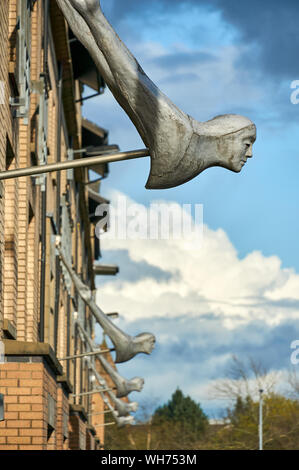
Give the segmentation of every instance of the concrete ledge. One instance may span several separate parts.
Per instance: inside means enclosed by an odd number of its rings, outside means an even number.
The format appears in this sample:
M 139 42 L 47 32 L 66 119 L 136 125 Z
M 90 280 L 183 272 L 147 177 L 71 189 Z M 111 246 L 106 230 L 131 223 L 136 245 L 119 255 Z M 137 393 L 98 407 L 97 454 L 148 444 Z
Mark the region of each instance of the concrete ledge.
M 70 416 L 73 415 L 79 415 L 80 418 L 85 422 L 89 421 L 88 420 L 88 417 L 84 407 L 80 405 L 70 404 Z
M 90 424 L 87 425 L 87 430 L 91 432 L 90 433 L 94 436 L 96 435 L 96 431 L 94 427 Z
M 18 362 L 17 358 L 30 358 L 40 357 L 44 359 L 50 367 L 56 376 L 61 376 L 63 371 L 62 367 L 57 358 L 52 348 L 48 343 L 34 342 L 25 342 L 13 340 L 4 339 L 5 355 L 6 359 L 8 359 L 8 362 L 13 362 L 12 359 Z M 28 362 L 23 360 L 19 362 Z
M 68 393 L 68 394 L 73 392 L 73 388 L 69 380 L 65 374 L 63 375 L 57 376 L 56 381 L 57 379 L 57 383 L 60 383 L 62 387 L 63 389 L 64 387 L 65 392 Z
M 17 336 L 16 328 L 13 325 L 8 319 L 4 319 L 3 324 L 3 331 L 5 336 L 9 339 L 15 340 Z

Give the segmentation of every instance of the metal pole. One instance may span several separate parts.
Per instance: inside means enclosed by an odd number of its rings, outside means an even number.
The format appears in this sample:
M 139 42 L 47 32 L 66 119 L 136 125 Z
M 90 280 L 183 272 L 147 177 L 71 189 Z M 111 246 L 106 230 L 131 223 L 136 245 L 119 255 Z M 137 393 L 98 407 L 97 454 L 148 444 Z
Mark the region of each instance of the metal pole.
M 111 426 L 109 425 L 114 425 L 117 423 L 113 422 L 108 422 L 110 423 L 99 424 L 94 426 L 94 428 L 100 427 Z
M 40 275 L 40 286 L 41 284 L 40 293 L 40 311 L 39 334 L 39 341 L 44 343 L 45 337 L 45 293 L 46 271 L 46 246 L 47 238 L 46 234 L 47 226 L 46 218 L 47 196 L 47 190 L 46 185 L 42 188 L 41 197 L 41 252 Z
M 106 410 L 102 412 L 93 413 L 89 413 L 88 416 L 96 416 L 101 415 L 108 414 L 113 412 L 113 410 Z
M 62 131 L 61 127 L 62 121 L 62 103 L 63 81 L 63 65 L 59 62 L 59 74 L 57 82 L 58 94 L 57 119 L 57 137 L 56 148 L 57 164 L 59 165 L 61 162 L 61 137 Z M 56 256 L 55 263 L 55 291 L 54 314 L 54 350 L 57 355 L 58 334 L 58 330 L 60 307 L 60 261 L 59 256 Z M 57 232 L 60 233 L 60 217 L 61 185 L 61 174 L 58 172 L 56 182 L 56 222 Z
M 259 391 L 260 395 L 259 406 L 259 450 L 263 450 L 263 389 L 260 389 Z
M 57 163 L 50 164 L 12 170 L 0 172 L 0 180 L 4 180 L 8 179 L 17 178 L 25 176 L 32 176 L 46 173 L 54 171 L 60 171 L 69 169 L 73 168 L 86 167 L 93 166 L 102 163 L 107 163 L 128 160 L 132 159 L 145 157 L 150 155 L 148 149 L 141 149 L 133 151 L 121 152 L 113 154 L 102 156 L 81 158 L 76 160 L 69 160 Z
M 87 352 L 76 355 L 69 356 L 62 358 L 58 358 L 59 361 L 63 361 L 75 359 L 84 357 L 89 356 L 91 356 L 99 354 L 103 354 L 107 353 L 111 351 L 111 349 L 105 349 L 103 350 L 99 350 L 91 352 Z
M 117 312 L 109 312 L 111 313 L 106 313 L 106 317 L 107 316 L 112 319 L 118 319 L 119 317 L 119 313 Z
M 108 391 L 112 391 L 114 389 L 108 388 L 104 389 L 93 390 L 88 392 L 83 392 L 76 394 L 72 394 L 73 397 L 81 397 L 87 395 L 89 395 L 97 393 L 103 393 Z

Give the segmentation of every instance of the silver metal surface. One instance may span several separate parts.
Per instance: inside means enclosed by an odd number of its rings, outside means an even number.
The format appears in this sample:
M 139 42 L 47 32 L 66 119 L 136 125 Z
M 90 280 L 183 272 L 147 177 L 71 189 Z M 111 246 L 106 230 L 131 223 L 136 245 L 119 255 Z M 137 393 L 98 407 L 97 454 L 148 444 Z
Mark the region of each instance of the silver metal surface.
M 150 151 L 151 161 L 150 174 L 146 185 L 146 189 L 162 189 L 174 187 L 185 183 L 210 167 L 217 166 L 239 173 L 247 160 L 252 156 L 252 146 L 256 137 L 256 129 L 254 123 L 246 117 L 234 114 L 225 114 L 205 122 L 199 122 L 178 108 L 152 81 L 146 74 L 136 59 L 121 40 L 105 17 L 98 0 L 56 0 L 58 4 L 77 38 L 89 52 L 102 77 L 117 101 L 130 118 L 146 146 Z
M 108 391 L 110 391 L 113 389 L 107 388 L 105 389 L 97 389 L 87 392 L 82 392 L 77 394 L 73 394 L 70 396 L 77 397 L 88 395 L 99 393 L 104 393 Z
M 72 268 L 66 259 L 60 245 L 60 240 L 58 236 L 56 247 L 60 257 L 66 268 L 68 270 L 78 294 L 90 309 L 97 321 L 111 340 L 114 346 L 116 355 L 115 362 L 119 363 L 128 361 L 140 353 L 151 354 L 152 351 L 155 345 L 155 337 L 153 334 L 146 332 L 140 334 L 133 337 L 124 332 L 113 323 L 98 306 L 95 302 L 91 291 L 82 281 Z
M 116 387 L 117 391 L 116 396 L 120 398 L 128 396 L 131 392 L 136 391 L 140 392 L 143 388 L 144 384 L 144 379 L 140 377 L 135 377 L 129 380 L 122 377 L 111 365 L 103 356 L 98 356 L 98 358 L 106 372 L 107 372 L 113 381 Z
M 80 354 L 69 356 L 62 358 L 58 358 L 59 361 L 63 361 L 75 359 L 84 357 L 97 355 L 100 354 L 105 354 L 110 352 L 110 349 L 105 349 L 103 350 L 97 350 Z
M 131 151 L 125 152 L 121 152 L 113 154 L 103 156 L 83 158 L 74 160 L 68 160 L 63 162 L 50 164 L 46 165 L 36 166 L 0 172 L 0 180 L 3 180 L 28 176 L 32 176 L 46 173 L 56 171 L 60 171 L 69 169 L 73 168 L 86 167 L 91 167 L 100 163 L 107 163 L 127 160 L 149 156 L 149 152 L 148 149 L 142 149 L 140 150 Z
M 88 413 L 88 416 L 95 416 L 107 414 L 111 413 L 111 410 L 106 410 L 102 412 L 90 413 Z
M 94 264 L 93 266 L 93 270 L 96 276 L 97 275 L 116 275 L 119 271 L 119 267 L 115 265 L 106 265 Z
M 96 425 L 94 426 L 95 428 L 100 427 L 102 427 L 114 425 L 117 423 L 115 422 L 108 422 L 110 423 L 105 423 Z

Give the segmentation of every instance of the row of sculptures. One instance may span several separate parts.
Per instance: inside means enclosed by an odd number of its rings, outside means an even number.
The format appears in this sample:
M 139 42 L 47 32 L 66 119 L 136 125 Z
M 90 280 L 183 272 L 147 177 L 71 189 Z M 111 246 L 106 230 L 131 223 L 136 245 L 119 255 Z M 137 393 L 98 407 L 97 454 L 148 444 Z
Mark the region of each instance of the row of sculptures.
M 256 126 L 249 118 L 235 114 L 220 115 L 206 122 L 199 122 L 181 110 L 151 81 L 135 58 L 118 36 L 103 14 L 99 0 L 56 0 L 77 39 L 82 43 L 89 52 L 101 75 L 117 101 L 132 121 L 149 151 L 151 162 L 150 172 L 146 185 L 146 189 L 167 189 L 183 184 L 211 167 L 219 166 L 234 172 L 240 172 L 248 158 L 252 157 L 252 146 L 256 139 Z M 151 354 L 155 344 L 155 336 L 150 333 L 142 333 L 134 337 L 120 330 L 100 309 L 93 298 L 92 293 L 68 263 L 58 243 L 57 245 L 61 260 L 69 273 L 77 291 L 113 343 L 116 355 L 115 362 L 120 363 L 129 361 L 139 353 Z M 129 413 L 136 410 L 137 403 L 126 404 L 118 398 L 127 396 L 131 391 L 140 391 L 143 386 L 143 379 L 135 378 L 129 381 L 121 377 L 102 355 L 97 356 L 103 367 L 113 380 L 117 390 L 116 396 L 108 390 L 108 397 L 101 391 L 104 401 L 113 414 L 119 425 L 123 425 L 133 420 Z M 85 358 L 87 365 L 93 372 L 99 384 L 99 391 L 108 387 L 105 381 L 99 374 L 90 359 Z M 93 352 L 93 344 L 79 322 L 78 327 Z
M 72 281 L 76 291 L 102 328 L 104 333 L 109 337 L 114 347 L 115 355 L 115 363 L 127 362 L 140 353 L 151 354 L 155 344 L 155 336 L 150 333 L 142 333 L 134 337 L 129 335 L 116 326 L 100 308 L 94 299 L 93 293 L 83 282 L 67 260 L 61 247 L 61 237 L 56 237 L 56 247 L 61 261 L 68 272 Z M 94 374 L 99 386 L 98 391 L 101 395 L 106 406 L 111 412 L 118 426 L 123 426 L 127 424 L 132 424 L 135 420 L 129 413 L 137 411 L 138 406 L 137 402 L 127 403 L 119 399 L 128 396 L 131 392 L 136 391 L 141 392 L 145 380 L 137 376 L 130 380 L 124 379 L 110 363 L 106 360 L 102 354 L 97 354 L 97 357 L 106 373 L 111 377 L 116 389 L 116 395 L 110 390 L 105 380 L 96 369 L 93 362 L 89 357 L 85 357 L 85 362 L 89 370 Z M 90 352 L 98 351 L 89 335 L 84 329 L 79 319 L 75 319 L 75 323 L 84 343 L 88 345 Z M 114 403 L 114 407 L 110 404 Z M 104 394 L 107 393 L 108 397 Z

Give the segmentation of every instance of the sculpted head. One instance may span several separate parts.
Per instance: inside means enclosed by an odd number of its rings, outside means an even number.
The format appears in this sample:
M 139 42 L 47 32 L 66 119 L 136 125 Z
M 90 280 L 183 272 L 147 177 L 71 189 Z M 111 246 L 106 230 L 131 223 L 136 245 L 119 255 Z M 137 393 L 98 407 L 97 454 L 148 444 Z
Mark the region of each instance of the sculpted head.
M 134 424 L 134 417 L 132 416 L 127 416 L 123 417 L 116 417 L 116 420 L 118 427 L 123 427 L 129 424 L 131 425 Z
M 142 333 L 138 335 L 137 335 L 134 339 L 135 344 L 139 346 L 138 347 L 139 352 L 147 354 L 151 354 L 155 346 L 155 344 L 156 340 L 154 335 L 150 333 Z
M 144 379 L 139 377 L 134 377 L 128 382 L 128 386 L 131 391 L 136 391 L 141 392 L 143 388 L 144 384 Z
M 139 406 L 137 402 L 131 402 L 130 404 L 129 402 L 128 408 L 130 412 L 136 412 L 138 410 L 138 406 Z
M 212 138 L 210 151 L 214 154 L 210 156 L 212 162 L 211 166 L 221 166 L 235 172 L 240 172 L 248 158 L 252 158 L 252 147 L 256 139 L 256 127 L 252 121 L 245 117 L 238 115 L 229 114 L 218 116 L 203 124 L 204 136 Z
M 231 114 L 217 116 L 211 120 L 204 122 L 198 122 L 191 118 L 192 128 L 188 130 L 189 140 L 187 146 L 185 141 L 184 153 L 181 151 L 180 142 L 173 139 L 177 144 L 177 150 L 173 148 L 167 152 L 161 145 L 160 153 L 156 152 L 155 158 L 151 157 L 151 171 L 146 186 L 149 189 L 162 189 L 171 188 L 186 183 L 210 167 L 219 166 L 235 172 L 240 172 L 247 159 L 252 156 L 252 146 L 256 139 L 256 128 L 253 122 L 249 119 L 243 116 Z

